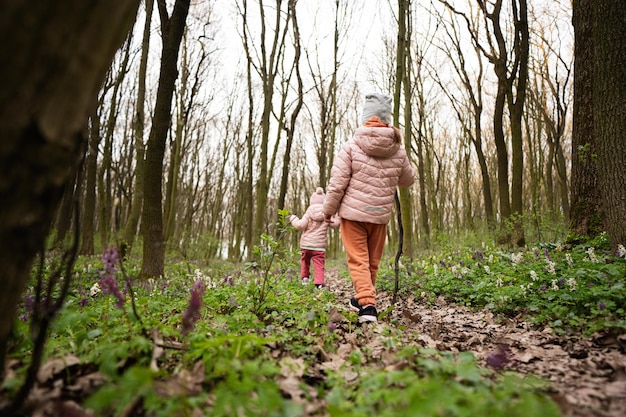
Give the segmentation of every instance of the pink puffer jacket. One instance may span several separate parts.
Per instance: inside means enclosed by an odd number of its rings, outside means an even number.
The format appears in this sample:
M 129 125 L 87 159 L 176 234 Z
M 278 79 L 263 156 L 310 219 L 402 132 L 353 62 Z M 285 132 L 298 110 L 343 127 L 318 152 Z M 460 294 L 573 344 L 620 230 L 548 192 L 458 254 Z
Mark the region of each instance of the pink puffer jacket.
M 327 233 L 328 227 L 339 228 L 339 219 L 334 216 L 330 223 L 325 222 L 322 210 L 323 207 L 322 202 L 310 205 L 301 219 L 294 215 L 289 216 L 290 223 L 297 229 L 303 231 L 300 241 L 300 247 L 306 249 L 317 250 L 324 251 L 327 243 Z
M 387 224 L 390 220 L 396 187 L 406 188 L 415 182 L 415 173 L 401 144 L 395 141 L 395 130 L 390 127 L 370 127 L 364 126 L 357 129 L 353 138 L 345 143 L 334 161 L 323 207 L 324 214 L 331 215 L 338 212 L 339 217 L 350 220 L 378 224 Z

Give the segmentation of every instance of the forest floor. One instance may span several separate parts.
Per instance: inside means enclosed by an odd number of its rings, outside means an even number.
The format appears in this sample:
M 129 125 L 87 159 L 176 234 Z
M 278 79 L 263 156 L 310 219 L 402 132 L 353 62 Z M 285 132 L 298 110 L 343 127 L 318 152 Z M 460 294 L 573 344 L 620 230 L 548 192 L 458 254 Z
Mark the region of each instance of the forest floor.
M 596 335 L 590 338 L 571 336 L 558 336 L 549 328 L 536 328 L 521 317 L 500 321 L 488 310 L 472 311 L 462 306 L 452 305 L 441 299 L 431 306 L 411 297 L 400 301 L 387 317 L 379 321 L 379 326 L 389 326 L 395 322 L 406 326 L 405 336 L 408 343 L 421 343 L 424 347 L 455 353 L 465 351 L 474 352 L 479 364 L 487 366 L 488 358 L 501 354 L 499 365 L 506 370 L 537 376 L 550 383 L 550 395 L 560 407 L 564 415 L 570 417 L 626 417 L 626 335 L 615 337 Z M 338 299 L 348 301 L 354 294 L 351 284 L 333 268 L 328 268 L 326 275 L 327 290 L 334 292 Z M 390 308 L 393 294 L 380 292 L 376 295 L 379 313 Z M 368 338 L 362 340 L 351 338 L 342 343 L 366 343 L 370 346 L 377 343 Z M 374 333 L 381 334 L 380 330 Z
M 355 349 L 366 351 L 377 367 L 388 369 L 402 367 L 402 362 L 388 345 L 389 334 L 399 337 L 403 346 L 416 345 L 454 354 L 460 352 L 473 352 L 479 365 L 494 367 L 524 375 L 535 375 L 549 384 L 549 394 L 559 406 L 566 417 L 626 417 L 626 335 L 615 337 L 598 335 L 588 338 L 556 335 L 550 328 L 537 328 L 520 317 L 500 320 L 487 310 L 473 311 L 465 307 L 449 304 L 440 299 L 433 305 L 412 297 L 401 299 L 387 315 L 381 314 L 378 324 L 363 325 L 357 333 L 347 317 L 356 318 L 355 313 L 341 314 L 349 310 L 347 302 L 354 294 L 350 280 L 339 274 L 339 267 L 328 266 L 326 273 L 326 290 L 336 295 L 337 305 L 329 310 L 329 321 L 336 324 L 337 349 L 332 352 L 317 351 L 314 362 L 305 366 L 303 358 L 289 358 L 279 345 L 275 347 L 272 356 L 293 362 L 278 379 L 282 394 L 303 405 L 305 415 L 327 416 L 326 399 L 317 397 L 317 392 L 311 384 L 324 379 L 330 370 L 353 374 L 352 378 L 358 378 L 358 374 L 345 367 Z M 81 361 L 77 357 L 69 364 L 67 358 L 50 360 L 43 365 L 38 377 L 38 383 L 30 397 L 31 416 L 94 416 L 79 405 L 91 388 L 105 382 L 95 366 L 87 363 L 74 370 Z M 178 388 L 191 384 L 193 389 L 185 389 L 189 395 L 199 395 L 205 379 L 204 367 L 200 366 L 158 382 L 157 392 L 174 398 Z M 391 304 L 392 294 L 380 292 L 377 296 L 379 314 L 387 311 Z M 123 416 L 146 415 L 135 412 L 138 404 L 131 404 Z M 80 375 L 68 387 L 63 376 L 69 373 Z M 311 285 L 311 291 L 322 294 Z M 351 375 L 343 375 L 348 382 Z

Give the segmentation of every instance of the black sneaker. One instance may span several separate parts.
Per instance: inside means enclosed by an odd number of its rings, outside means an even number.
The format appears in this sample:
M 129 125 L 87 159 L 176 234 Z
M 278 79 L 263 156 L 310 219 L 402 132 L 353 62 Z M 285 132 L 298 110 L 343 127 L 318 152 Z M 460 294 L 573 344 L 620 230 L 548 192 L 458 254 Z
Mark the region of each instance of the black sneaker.
M 360 310 L 358 314 L 358 322 L 360 323 L 371 322 L 376 323 L 377 321 L 377 311 L 374 305 L 367 305 Z
M 349 306 L 350 310 L 355 312 L 360 313 L 360 312 L 362 309 L 357 300 L 355 297 L 352 297 L 349 302 Z

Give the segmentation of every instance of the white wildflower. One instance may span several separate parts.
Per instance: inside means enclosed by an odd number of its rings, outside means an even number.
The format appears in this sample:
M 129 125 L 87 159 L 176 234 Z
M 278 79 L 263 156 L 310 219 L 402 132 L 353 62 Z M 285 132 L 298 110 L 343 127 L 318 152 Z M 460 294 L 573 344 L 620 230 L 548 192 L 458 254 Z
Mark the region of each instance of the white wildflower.
M 546 259 L 547 266 L 546 267 L 546 272 L 547 272 L 553 275 L 556 275 L 556 262 Z
M 486 274 L 490 274 L 490 269 L 488 265 L 486 265 L 485 264 L 484 269 L 486 273 Z
M 524 298 L 526 295 L 527 289 L 526 285 L 522 284 L 520 286 L 521 290 L 521 294 Z
M 623 244 L 619 244 L 617 248 L 617 255 L 621 258 L 626 258 L 626 248 Z
M 493 263 L 494 259 L 494 255 L 492 254 L 490 254 L 488 259 L 489 261 L 489 263 Z
M 90 296 L 94 296 L 102 291 L 101 290 L 101 289 L 98 282 L 96 282 L 90 289 L 89 294 L 90 292 Z
M 461 274 L 464 275 L 468 274 L 471 271 L 466 267 L 465 266 L 461 268 Z
M 433 264 L 433 273 L 436 277 L 438 274 L 438 264 Z
M 503 286 L 503 282 L 502 278 L 498 277 L 496 281 L 496 287 L 501 287 Z
M 574 266 L 573 258 L 572 258 L 571 254 L 567 253 L 566 255 L 566 259 L 567 263 L 570 268 Z
M 530 271 L 530 276 L 532 280 L 532 281 L 536 281 L 538 278 L 537 273 L 533 270 Z
M 209 276 L 205 276 L 198 268 L 194 272 L 194 282 L 200 280 L 204 283 L 206 288 L 208 289 L 212 289 L 217 288 L 218 284 L 216 281 L 212 280 Z
M 523 254 L 520 252 L 516 253 L 511 254 L 511 258 L 513 265 L 518 265 L 522 260 Z
M 559 288 L 557 280 L 555 279 L 556 280 L 552 280 L 551 285 L 551 289 L 557 291 L 555 290 L 559 290 Z
M 567 282 L 568 288 L 569 286 L 570 291 L 574 291 L 576 290 L 576 286 L 577 284 L 575 278 L 571 277 L 569 278 L 568 278 Z
M 590 261 L 595 263 L 599 262 L 597 257 L 595 254 L 595 249 L 592 247 L 590 247 L 586 252 Z

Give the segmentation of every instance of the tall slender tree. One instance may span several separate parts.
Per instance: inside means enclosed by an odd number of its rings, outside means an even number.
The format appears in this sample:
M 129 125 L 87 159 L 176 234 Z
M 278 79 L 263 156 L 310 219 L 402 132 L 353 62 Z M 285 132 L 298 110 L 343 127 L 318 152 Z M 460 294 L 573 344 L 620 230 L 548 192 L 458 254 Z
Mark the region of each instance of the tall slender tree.
M 401 102 L 403 106 L 403 116 L 402 124 L 404 128 L 403 135 L 407 154 L 411 160 L 412 130 L 412 91 L 413 87 L 411 78 L 412 62 L 412 50 L 411 45 L 412 25 L 411 0 L 398 0 L 398 27 L 396 61 L 396 68 L 394 92 L 394 109 L 393 122 L 395 126 L 400 126 L 400 114 Z M 399 209 L 401 213 L 403 236 L 402 248 L 405 255 L 411 258 L 414 254 L 414 245 L 415 235 L 413 231 L 413 216 L 411 192 L 408 188 L 399 190 Z
M 135 104 L 134 125 L 133 135 L 135 147 L 135 171 L 131 207 L 128 219 L 123 234 L 123 241 L 131 250 L 137 233 L 137 229 L 142 210 L 144 187 L 145 127 L 146 77 L 150 47 L 151 23 L 153 11 L 154 0 L 145 0 L 145 19 L 142 38 L 140 63 L 137 82 L 137 96 Z
M 171 117 L 172 99 L 178 74 L 178 55 L 186 24 L 186 20 L 190 5 L 190 0 L 176 0 L 171 17 L 168 12 L 166 0 L 157 0 L 158 9 L 161 23 L 162 48 L 159 81 L 152 125 L 146 149 L 144 196 L 142 226 L 144 242 L 141 275 L 145 277 L 156 277 L 164 275 L 165 249 L 162 200 L 163 164 L 167 137 L 171 124 Z

